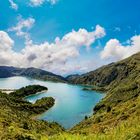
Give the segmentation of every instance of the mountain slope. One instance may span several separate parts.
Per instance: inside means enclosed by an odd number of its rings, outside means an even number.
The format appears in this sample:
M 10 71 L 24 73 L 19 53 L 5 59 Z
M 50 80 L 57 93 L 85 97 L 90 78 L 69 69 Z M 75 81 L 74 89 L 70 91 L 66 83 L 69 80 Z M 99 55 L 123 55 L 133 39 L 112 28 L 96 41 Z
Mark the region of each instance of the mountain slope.
M 104 87 L 108 89 L 112 87 L 113 86 L 115 86 L 121 82 L 119 81 L 121 81 L 130 77 L 133 78 L 137 77 L 139 75 L 140 69 L 140 53 L 138 53 L 122 61 L 116 62 L 118 63 L 113 63 L 102 67 L 96 70 L 82 75 L 77 76 L 70 76 L 66 79 L 70 82 L 76 84 L 81 84 L 95 86 Z
M 25 76 L 37 79 L 44 80 L 59 82 L 66 82 L 66 79 L 61 76 L 54 74 L 50 72 L 47 72 L 47 71 L 35 68 L 20 68 L 12 67 L 4 66 L 0 66 L 0 78 L 3 78 L 15 76 Z
M 138 53 L 126 59 L 119 62 L 108 65 L 101 68 L 95 71 L 85 74 L 81 76 L 75 77 L 72 82 L 78 84 L 78 83 L 85 84 L 89 84 L 95 86 L 103 87 L 106 89 L 107 93 L 106 97 L 99 103 L 95 106 L 94 111 L 94 115 L 85 120 L 76 126 L 71 130 L 72 133 L 89 134 L 98 133 L 102 134 L 105 133 L 110 134 L 112 130 L 116 128 L 117 126 L 119 127 L 123 123 L 128 122 L 126 123 L 131 125 L 128 127 L 135 128 L 135 125 L 136 126 L 140 127 L 140 74 L 140 53 Z M 137 133 L 136 136 L 137 139 L 140 139 L 140 129 L 138 129 L 133 133 Z M 132 120 L 138 120 L 134 122 L 136 123 L 132 123 Z M 123 129 L 128 129 L 129 131 L 129 128 L 125 128 Z M 136 135 L 134 134 L 129 134 L 132 135 Z

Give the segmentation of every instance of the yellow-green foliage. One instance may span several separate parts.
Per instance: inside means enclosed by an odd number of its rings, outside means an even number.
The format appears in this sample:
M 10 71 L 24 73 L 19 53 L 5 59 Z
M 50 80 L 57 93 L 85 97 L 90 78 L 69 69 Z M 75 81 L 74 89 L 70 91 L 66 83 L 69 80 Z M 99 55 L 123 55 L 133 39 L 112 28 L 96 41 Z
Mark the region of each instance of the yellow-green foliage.
M 24 99 L 14 96 L 12 95 L 14 94 L 8 95 L 4 93 L 0 93 L 0 140 L 38 140 L 42 139 L 42 137 L 56 134 L 60 132 L 63 132 L 63 128 L 61 127 L 56 123 L 49 123 L 45 121 L 34 120 L 33 117 L 33 116 L 39 114 L 37 113 L 41 113 L 47 109 L 48 109 L 53 106 L 54 102 L 54 99 L 50 98 L 46 98 L 39 100 L 34 104 L 32 104 L 23 100 Z M 28 88 L 27 86 L 25 89 Z M 33 85 L 32 88 L 34 87 Z
M 132 118 L 126 121 L 125 121 L 113 129 L 109 129 L 111 130 L 104 132 L 106 133 L 101 133 L 85 135 L 75 134 L 64 133 L 47 138 L 45 139 L 52 140 L 140 140 L 140 117 L 134 117 L 136 118 Z
M 140 96 L 136 97 L 134 97 L 124 102 L 121 102 L 117 104 L 115 106 L 111 105 L 109 111 L 107 107 L 103 107 L 103 110 L 102 108 L 98 111 L 91 117 L 89 119 L 85 120 L 78 125 L 73 128 L 72 128 L 71 132 L 75 134 L 76 133 L 81 134 L 79 133 L 88 135 L 90 134 L 103 132 L 104 133 L 107 131 L 109 131 L 115 128 L 115 127 L 128 120 L 128 124 L 130 119 L 131 120 L 140 119 L 136 117 L 140 116 Z M 140 121 L 136 122 L 135 120 L 136 125 L 140 124 Z M 110 105 L 112 104 L 108 104 Z M 130 122 L 131 124 L 131 121 Z
M 94 109 L 95 112 L 94 115 L 89 118 L 90 119 L 85 120 L 73 128 L 72 128 L 71 132 L 74 134 L 82 134 L 86 135 L 97 134 L 105 134 L 108 136 L 107 139 L 112 136 L 110 139 L 114 139 L 113 140 L 118 138 L 118 140 L 126 138 L 127 139 L 137 139 L 131 137 L 135 137 L 135 133 L 139 139 L 138 140 L 140 139 L 139 135 L 140 135 L 139 127 L 140 125 L 140 119 L 137 117 L 140 116 L 140 78 L 139 74 L 140 70 L 138 66 L 140 65 L 140 59 L 139 55 L 135 55 L 134 57 L 135 59 L 132 57 L 117 63 L 116 65 L 122 65 L 126 64 L 131 70 L 130 74 L 122 78 L 119 82 L 115 81 L 112 83 L 109 89 L 105 98 L 98 104 L 96 106 Z M 128 128 L 123 126 L 125 121 L 127 121 L 127 124 L 124 124 L 127 126 L 132 125 Z M 113 132 L 113 136 L 111 135 L 112 131 Z M 116 133 L 118 135 L 114 135 Z M 135 132 L 134 134 L 133 131 Z M 131 133 L 132 130 L 132 134 Z

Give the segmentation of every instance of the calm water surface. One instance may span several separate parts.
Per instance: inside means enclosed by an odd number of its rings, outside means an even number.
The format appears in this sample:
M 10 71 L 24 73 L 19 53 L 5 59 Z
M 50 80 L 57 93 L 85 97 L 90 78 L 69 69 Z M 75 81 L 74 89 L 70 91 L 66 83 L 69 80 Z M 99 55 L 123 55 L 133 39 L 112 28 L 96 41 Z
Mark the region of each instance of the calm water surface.
M 28 85 L 39 84 L 48 87 L 48 91 L 44 93 L 41 93 L 34 95 L 26 97 L 26 100 L 33 103 L 37 100 L 42 98 L 43 97 L 51 97 L 55 98 L 55 105 L 48 111 L 42 114 L 37 119 L 46 120 L 50 122 L 54 121 L 57 122 L 67 129 L 72 127 L 84 119 L 86 115 L 88 116 L 92 115 L 93 111 L 93 107 L 105 96 L 95 91 L 83 91 L 82 88 L 84 87 L 80 86 L 67 84 L 60 83 L 46 82 L 32 79 L 24 77 L 13 77 L 11 78 L 1 78 L 0 81 L 0 88 L 17 89 Z

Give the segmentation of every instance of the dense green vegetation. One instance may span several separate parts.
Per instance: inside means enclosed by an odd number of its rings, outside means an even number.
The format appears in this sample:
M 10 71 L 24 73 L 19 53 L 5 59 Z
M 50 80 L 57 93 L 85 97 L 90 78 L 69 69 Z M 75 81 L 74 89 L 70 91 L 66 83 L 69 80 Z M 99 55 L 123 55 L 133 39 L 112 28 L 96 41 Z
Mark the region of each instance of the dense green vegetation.
M 72 133 L 77 134 L 87 134 L 85 135 L 98 134 L 105 135 L 107 132 L 107 136 L 108 136 L 112 135 L 113 139 L 118 139 L 117 135 L 115 138 L 116 133 L 120 136 L 119 139 L 123 136 L 124 139 L 140 139 L 140 128 L 139 130 L 140 124 L 140 74 L 139 76 L 140 70 L 140 53 L 137 54 L 117 63 L 112 64 L 95 71 L 96 72 L 92 72 L 95 73 L 99 76 L 96 77 L 102 77 L 100 82 L 100 80 L 95 81 L 95 87 L 96 86 L 100 84 L 102 88 L 106 88 L 107 92 L 106 96 L 100 103 L 95 106 L 94 111 L 94 115 L 85 120 L 76 126 L 71 130 Z M 103 76 L 106 80 L 103 82 L 102 80 Z M 119 133 L 115 131 L 119 130 L 117 129 L 120 129 Z M 106 140 L 110 138 L 106 137 Z M 111 78 L 115 76 L 116 74 L 115 78 Z M 94 86 L 94 83 L 89 83 L 93 84 Z M 83 75 L 82 78 L 83 80 Z
M 37 100 L 33 105 L 33 107 L 38 108 L 39 108 L 39 107 L 44 109 L 47 110 L 54 105 L 55 100 L 51 97 L 44 97 L 44 98 Z M 42 110 L 42 112 L 43 112 L 43 111 Z
M 38 114 L 42 113 L 54 105 L 54 99 L 50 97 L 48 98 L 44 98 L 35 102 L 35 104 L 32 104 L 28 102 L 23 100 L 23 98 L 19 98 L 19 96 L 12 96 L 16 94 L 16 92 L 13 94 L 8 95 L 4 93 L 0 93 L 0 139 L 3 140 L 10 140 L 8 139 L 17 140 L 15 139 L 22 140 L 34 140 L 34 139 L 38 140 L 44 137 L 51 135 L 56 134 L 63 131 L 63 128 L 61 127 L 56 123 L 49 123 L 45 121 L 42 121 L 34 120 L 34 116 L 38 115 Z M 34 85 L 36 86 L 29 86 L 21 89 L 17 91 L 17 94 L 22 93 L 27 93 L 25 95 L 21 94 L 19 95 L 26 97 L 24 96 L 29 95 L 30 91 L 32 94 L 41 90 L 42 89 L 47 88 L 39 86 L 38 86 Z M 32 90 L 31 89 L 35 89 L 32 93 Z
M 102 67 L 94 71 L 92 71 L 88 73 L 81 75 L 76 75 L 68 76 L 67 79 L 70 83 L 77 84 L 89 85 L 93 86 L 93 90 L 96 87 L 103 88 L 108 89 L 106 90 L 112 89 L 122 82 L 124 79 L 128 79 L 129 77 L 134 78 L 139 75 L 140 65 L 140 53 L 138 53 L 122 61 L 115 63 L 110 64 Z
M 23 98 L 30 95 L 35 94 L 42 91 L 48 90 L 48 88 L 43 86 L 38 85 L 34 85 L 32 86 L 31 84 L 30 86 L 24 87 L 18 90 L 15 90 L 17 91 L 10 94 L 10 95 L 15 97 L 18 98 Z
M 140 123 L 137 123 L 140 121 L 140 117 L 136 116 L 134 119 L 132 118 L 128 120 L 125 121 L 125 120 L 117 126 L 113 128 L 110 129 L 110 131 L 101 132 L 97 133 L 91 133 L 90 131 L 90 134 L 79 134 L 62 133 L 58 135 L 56 135 L 49 137 L 49 140 L 139 140 L 140 138 Z M 85 127 L 86 129 L 86 126 Z

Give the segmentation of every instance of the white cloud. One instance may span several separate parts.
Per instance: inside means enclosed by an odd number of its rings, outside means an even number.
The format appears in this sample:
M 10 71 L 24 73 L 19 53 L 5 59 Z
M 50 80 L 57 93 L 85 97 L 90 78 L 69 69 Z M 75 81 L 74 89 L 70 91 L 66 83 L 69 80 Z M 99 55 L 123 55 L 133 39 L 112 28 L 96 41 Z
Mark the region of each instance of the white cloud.
M 6 32 L 2 31 L 0 31 L 0 64 L 3 65 L 11 65 L 9 64 L 14 65 L 18 64 L 16 63 L 18 62 L 15 62 L 17 58 L 18 58 L 16 54 L 12 49 L 12 48 L 14 44 L 14 42 L 9 36 Z
M 12 48 L 12 47 L 14 43 L 10 38 L 7 33 L 5 33 L 5 37 L 9 38 L 10 41 L 11 40 L 8 45 L 4 45 L 9 48 L 9 51 L 5 50 L 4 53 L 5 58 L 0 64 L 11 65 L 19 67 L 33 67 L 42 68 L 60 74 L 70 72 L 70 63 L 72 59 L 77 59 L 80 54 L 79 52 L 81 47 L 90 47 L 97 39 L 102 38 L 105 34 L 105 30 L 101 26 L 97 25 L 95 31 L 89 32 L 85 29 L 80 29 L 77 31 L 73 30 L 73 31 L 65 35 L 64 35 L 61 40 L 58 36 L 53 43 L 44 42 L 44 43 L 38 45 L 31 42 L 32 43 L 26 45 L 24 49 L 19 52 L 14 52 Z M 13 28 L 17 35 L 21 35 L 21 34 L 23 27 L 30 28 L 32 24 L 28 24 L 31 22 L 24 22 L 24 24 L 21 24 Z M 0 35 L 0 40 L 4 40 L 0 42 L 2 46 L 2 44 L 7 44 L 5 40 L 9 40 L 8 39 L 3 39 Z M 0 61 L 2 58 L 2 54 L 0 51 Z M 78 66 L 81 70 L 80 66 Z M 76 68 L 78 67 L 73 67 Z
M 63 73 L 65 75 L 74 74 L 78 73 L 81 74 L 92 71 L 93 70 L 98 68 L 104 64 L 102 62 L 99 57 L 99 59 L 95 59 L 94 57 L 90 59 L 78 60 L 80 59 L 70 62 L 67 63 L 66 67 L 59 67 L 59 68 L 62 74 Z
M 12 9 L 17 10 L 18 10 L 18 6 L 13 0 L 9 0 L 10 6 Z
M 42 5 L 45 1 L 46 0 L 30 0 L 31 5 L 34 6 L 38 6 Z
M 14 41 L 10 38 L 6 32 L 2 31 L 0 31 L 0 51 L 6 51 L 10 50 L 13 45 L 14 45 Z
M 22 19 L 22 17 L 18 17 L 18 21 L 17 25 L 9 29 L 8 30 L 8 31 L 12 31 L 16 32 L 16 35 L 22 37 L 24 37 L 26 41 L 26 43 L 30 42 L 30 36 L 28 32 L 29 29 L 31 29 L 35 22 L 35 19 L 30 17 L 31 18 L 26 19 Z
M 36 6 L 40 6 L 46 2 L 50 3 L 52 5 L 56 4 L 58 0 L 30 0 L 30 2 L 31 6 L 38 7 Z
M 44 43 L 39 45 L 31 44 L 21 51 L 25 59 L 26 67 L 31 66 L 42 68 L 46 68 L 49 69 L 49 70 L 57 73 L 61 69 L 65 67 L 68 71 L 69 68 L 67 68 L 67 62 L 71 59 L 77 58 L 80 54 L 79 53 L 80 48 L 85 46 L 86 47 L 90 47 L 91 44 L 95 42 L 96 39 L 101 38 L 105 35 L 104 27 L 103 29 L 101 26 L 97 25 L 95 31 L 89 32 L 88 31 L 84 29 L 80 29 L 77 31 L 73 30 L 73 31 L 67 34 L 60 39 L 59 37 L 56 38 L 54 42 L 50 44 L 47 42 Z
M 140 35 L 136 35 L 138 36 L 134 36 L 130 39 L 129 43 L 130 41 L 130 44 L 125 46 L 120 43 L 119 40 L 116 39 L 112 39 L 108 41 L 104 49 L 101 53 L 101 58 L 104 59 L 112 59 L 110 60 L 115 61 L 123 59 L 128 57 L 140 51 Z

